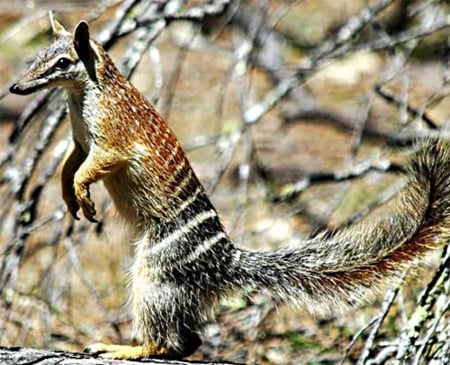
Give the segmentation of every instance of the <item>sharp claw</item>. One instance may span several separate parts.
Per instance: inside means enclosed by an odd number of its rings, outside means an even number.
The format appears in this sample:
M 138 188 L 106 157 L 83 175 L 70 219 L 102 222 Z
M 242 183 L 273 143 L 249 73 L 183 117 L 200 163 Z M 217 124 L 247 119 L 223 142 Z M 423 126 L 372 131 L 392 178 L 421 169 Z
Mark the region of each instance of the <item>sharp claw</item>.
M 77 214 L 77 210 L 79 209 L 76 209 L 68 208 L 68 211 L 71 216 L 76 220 L 79 220 L 79 218 Z
M 93 216 L 89 216 L 91 217 L 87 217 L 88 220 L 93 223 L 99 223 L 99 221 Z
M 91 205 L 93 206 L 87 206 L 86 210 L 84 210 L 84 214 L 86 218 L 90 221 L 94 223 L 98 223 L 98 222 L 95 217 L 96 213 L 96 211 L 93 204 Z
M 79 209 L 80 208 L 74 208 L 76 209 L 72 209 L 70 210 L 71 214 L 75 220 L 80 220 L 79 216 L 78 218 L 78 213 L 77 213 Z

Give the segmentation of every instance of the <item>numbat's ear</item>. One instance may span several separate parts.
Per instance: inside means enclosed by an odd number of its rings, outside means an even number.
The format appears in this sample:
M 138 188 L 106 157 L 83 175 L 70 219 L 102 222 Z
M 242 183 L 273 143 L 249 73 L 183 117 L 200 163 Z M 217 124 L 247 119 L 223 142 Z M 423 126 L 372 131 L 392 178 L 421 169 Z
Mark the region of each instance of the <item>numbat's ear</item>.
M 76 26 L 73 34 L 73 38 L 75 49 L 78 55 L 84 63 L 87 59 L 87 58 L 91 56 L 91 50 L 90 41 L 89 26 L 86 21 L 80 21 Z
M 49 11 L 49 16 L 53 34 L 55 37 L 64 36 L 70 35 L 70 34 L 53 16 L 53 12 L 51 11 Z
M 73 37 L 74 46 L 77 53 L 80 59 L 85 66 L 88 72 L 90 77 L 93 81 L 97 81 L 95 69 L 95 64 L 96 54 L 91 45 L 90 40 L 89 26 L 86 21 L 82 20 L 76 26 L 74 30 Z

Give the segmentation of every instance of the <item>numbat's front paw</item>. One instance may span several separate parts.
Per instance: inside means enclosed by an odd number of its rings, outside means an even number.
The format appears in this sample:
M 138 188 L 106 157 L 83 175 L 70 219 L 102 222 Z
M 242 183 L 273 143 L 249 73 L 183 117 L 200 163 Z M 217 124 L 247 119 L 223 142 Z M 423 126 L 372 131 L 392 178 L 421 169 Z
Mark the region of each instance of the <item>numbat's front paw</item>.
M 158 348 L 139 346 L 111 345 L 100 343 L 96 344 L 90 345 L 83 350 L 88 353 L 98 355 L 103 358 L 110 359 L 116 359 L 127 360 L 138 359 L 148 357 L 168 357 L 168 351 L 164 348 Z
M 88 187 L 83 184 L 79 184 L 75 183 L 74 187 L 77 203 L 80 207 L 83 212 L 84 216 L 90 221 L 96 223 L 98 222 L 95 217 L 96 213 L 95 206 L 94 202 L 90 199 L 90 195 Z
M 84 215 L 89 221 L 94 223 L 98 223 L 97 219 L 95 218 L 96 212 L 94 202 L 89 198 L 87 198 L 80 201 L 79 200 L 79 204 L 82 210 Z
M 73 192 L 69 193 L 67 193 L 63 192 L 63 198 L 66 204 L 68 210 L 74 219 L 79 220 L 77 213 L 80 207 L 79 206 Z

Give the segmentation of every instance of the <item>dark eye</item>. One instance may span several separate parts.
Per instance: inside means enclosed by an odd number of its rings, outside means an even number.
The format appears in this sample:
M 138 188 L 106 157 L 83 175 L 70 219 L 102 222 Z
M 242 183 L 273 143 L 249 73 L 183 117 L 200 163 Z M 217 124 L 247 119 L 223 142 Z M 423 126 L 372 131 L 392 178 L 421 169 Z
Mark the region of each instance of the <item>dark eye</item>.
M 68 68 L 71 64 L 71 60 L 67 59 L 69 58 L 62 57 L 56 62 L 55 67 L 59 69 L 64 70 Z

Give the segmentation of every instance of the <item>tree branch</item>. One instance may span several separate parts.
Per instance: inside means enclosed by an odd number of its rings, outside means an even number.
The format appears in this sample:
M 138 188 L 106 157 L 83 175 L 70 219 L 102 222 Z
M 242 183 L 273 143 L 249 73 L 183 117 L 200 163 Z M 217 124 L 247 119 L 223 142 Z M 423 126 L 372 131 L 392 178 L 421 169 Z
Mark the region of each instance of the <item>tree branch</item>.
M 0 363 L 3 365 L 26 365 L 30 364 L 37 365 L 88 365 L 109 365 L 118 364 L 131 365 L 144 364 L 173 365 L 206 365 L 210 364 L 219 365 L 235 365 L 237 364 L 222 362 L 205 362 L 178 360 L 146 359 L 135 361 L 129 361 L 113 360 L 97 358 L 89 354 L 60 351 L 45 350 L 17 347 L 4 347 L 0 346 Z

